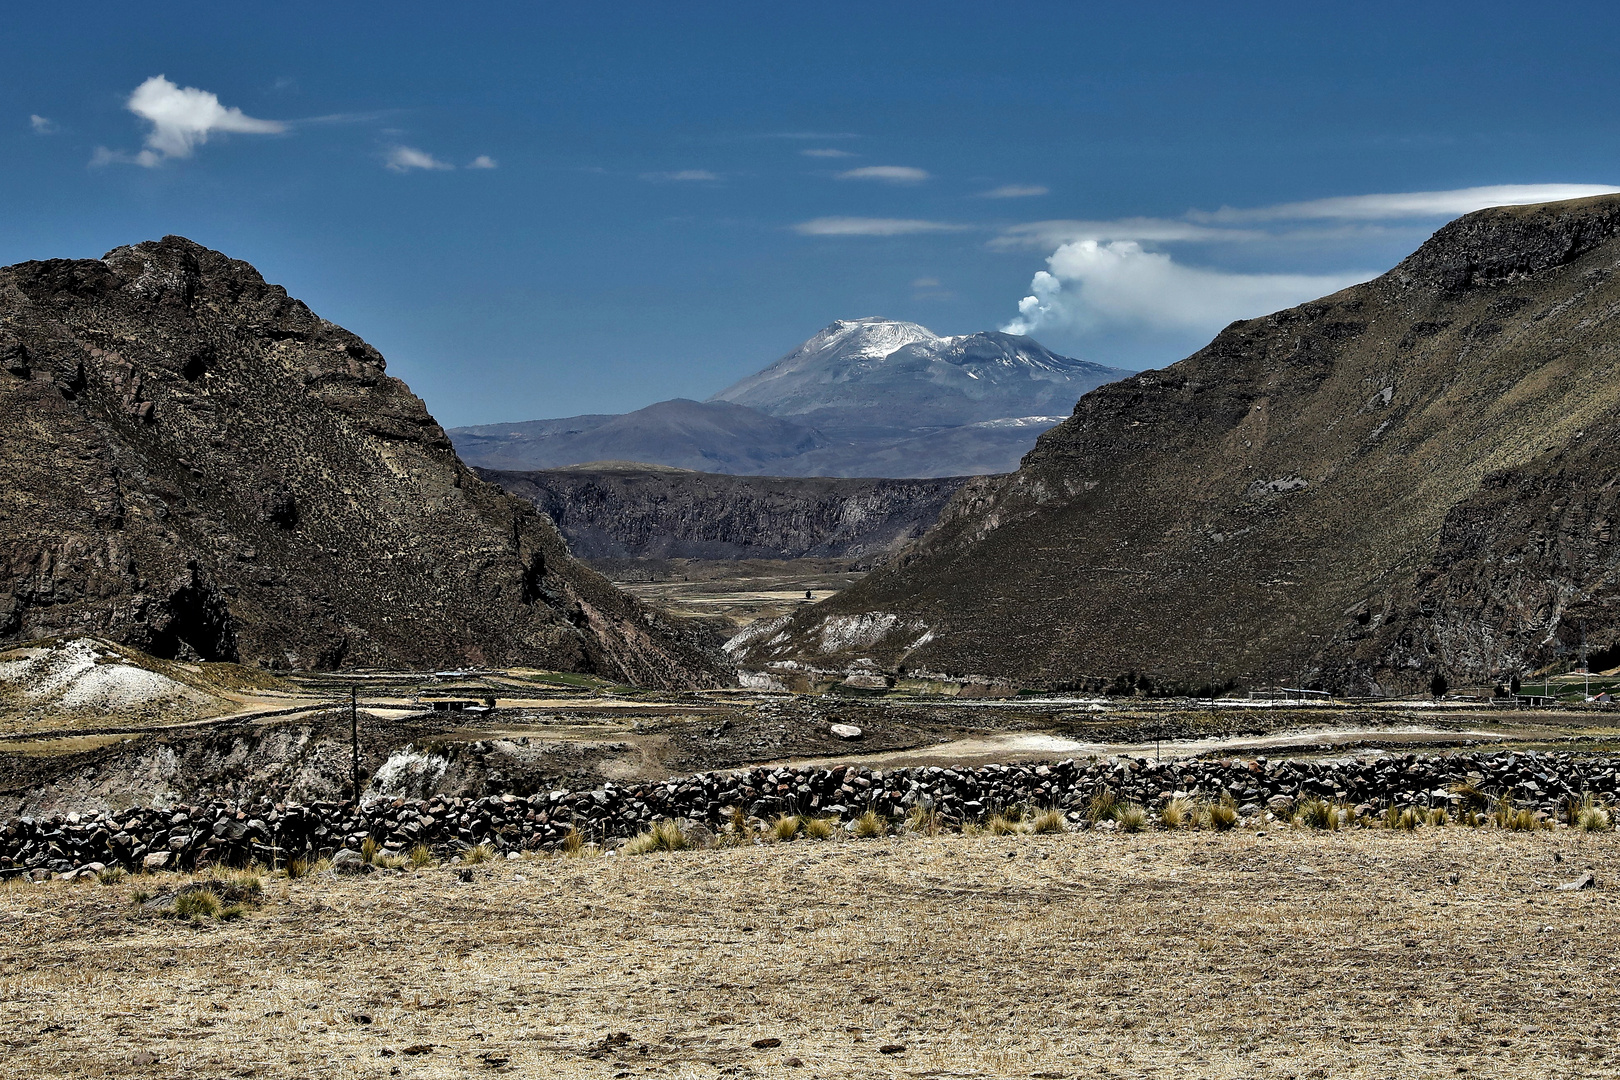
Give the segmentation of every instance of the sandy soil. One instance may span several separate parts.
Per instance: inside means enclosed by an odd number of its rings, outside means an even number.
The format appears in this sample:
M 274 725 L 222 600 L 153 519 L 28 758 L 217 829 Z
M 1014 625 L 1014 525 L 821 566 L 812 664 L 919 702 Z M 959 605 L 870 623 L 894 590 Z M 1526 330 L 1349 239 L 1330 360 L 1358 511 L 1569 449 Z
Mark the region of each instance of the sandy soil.
M 0 1035 L 14 1076 L 456 1077 L 503 1070 L 526 1076 L 1290 1077 L 1593 1076 L 1619 1072 L 1620 982 L 1611 948 L 1620 925 L 1618 838 L 1446 828 L 1414 833 L 1073 835 L 812 842 L 658 855 L 484 864 L 463 884 L 447 866 L 402 875 L 267 881 L 263 904 L 238 922 L 194 925 L 136 910 L 131 892 L 179 879 L 8 887 L 0 891 Z M 1600 888 L 1570 893 L 1551 889 L 1591 866 Z

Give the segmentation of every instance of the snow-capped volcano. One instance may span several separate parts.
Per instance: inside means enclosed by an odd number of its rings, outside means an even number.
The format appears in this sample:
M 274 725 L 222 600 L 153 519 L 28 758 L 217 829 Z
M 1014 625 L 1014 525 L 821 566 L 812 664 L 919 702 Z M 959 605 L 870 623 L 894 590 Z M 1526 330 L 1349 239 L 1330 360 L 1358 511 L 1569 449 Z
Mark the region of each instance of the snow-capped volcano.
M 1052 353 L 1031 338 L 996 332 L 944 337 L 914 323 L 871 317 L 836 321 L 762 371 L 737 383 L 709 399 L 746 405 L 772 415 L 803 417 L 815 423 L 841 427 L 847 422 L 870 423 L 877 413 L 906 426 L 952 426 L 1010 417 L 1067 413 L 1077 398 L 1094 387 L 1121 377 L 1125 372 Z

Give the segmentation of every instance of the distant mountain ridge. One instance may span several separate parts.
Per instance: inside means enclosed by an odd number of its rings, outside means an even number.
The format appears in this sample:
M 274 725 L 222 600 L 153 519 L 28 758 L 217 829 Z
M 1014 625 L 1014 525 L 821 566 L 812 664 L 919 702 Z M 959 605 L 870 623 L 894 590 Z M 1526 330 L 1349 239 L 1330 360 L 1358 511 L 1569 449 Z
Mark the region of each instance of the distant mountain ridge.
M 706 472 L 745 475 L 931 478 L 1012 471 L 1040 433 L 1066 417 L 1081 394 L 1131 373 L 1055 354 L 1030 338 L 996 332 L 944 337 L 914 323 L 871 317 L 834 322 L 773 364 L 702 402 L 674 399 L 623 415 L 594 415 L 452 429 L 449 433 L 463 458 L 477 467 L 518 471 L 559 468 L 597 460 L 628 460 Z

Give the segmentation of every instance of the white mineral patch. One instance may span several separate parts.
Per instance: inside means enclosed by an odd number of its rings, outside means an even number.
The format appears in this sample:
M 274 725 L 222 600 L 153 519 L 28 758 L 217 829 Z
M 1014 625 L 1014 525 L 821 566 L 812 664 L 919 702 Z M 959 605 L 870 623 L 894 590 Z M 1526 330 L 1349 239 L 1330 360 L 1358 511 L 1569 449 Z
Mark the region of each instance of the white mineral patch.
M 19 692 L 29 705 L 57 711 L 113 711 L 167 704 L 208 705 L 214 701 L 208 694 L 159 673 L 135 665 L 92 639 L 81 638 L 65 641 L 25 659 L 0 664 L 0 681 Z
M 831 615 L 823 619 L 819 632 L 821 653 L 828 654 L 849 649 L 866 648 L 876 645 L 900 624 L 900 618 L 893 613 L 875 612 L 866 612 L 858 615 Z
M 431 796 L 447 770 L 448 762 L 445 758 L 416 751 L 408 746 L 404 751 L 396 751 L 376 772 L 367 793 L 369 797 L 410 797 L 425 798 Z

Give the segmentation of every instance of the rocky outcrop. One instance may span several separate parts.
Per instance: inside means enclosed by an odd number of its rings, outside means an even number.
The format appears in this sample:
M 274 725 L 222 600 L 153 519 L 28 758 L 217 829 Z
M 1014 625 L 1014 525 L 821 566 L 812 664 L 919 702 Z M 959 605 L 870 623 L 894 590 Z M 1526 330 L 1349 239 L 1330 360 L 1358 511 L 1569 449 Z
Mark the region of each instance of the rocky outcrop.
M 478 479 L 457 459 L 442 429 L 368 343 L 319 317 L 247 265 L 178 237 L 114 250 L 99 260 L 32 261 L 0 270 L 0 407 L 9 418 L 0 455 L 0 642 L 85 631 L 164 657 L 239 660 L 272 668 L 532 664 L 663 686 L 709 685 L 723 678 L 707 633 L 648 610 L 569 557 L 562 539 L 541 513 Z
M 1620 644 L 1610 487 L 1620 461 L 1620 202 L 1611 197 L 1481 211 L 1449 224 L 1387 275 L 1306 305 L 1230 326 L 1204 349 L 1165 370 L 1145 372 L 1086 394 L 1070 419 L 1045 434 L 1015 474 L 964 485 L 930 535 L 861 583 L 742 644 L 744 666 L 845 669 L 853 660 L 1051 687 L 1144 671 L 1160 686 L 1308 681 L 1359 693 L 1427 686 L 1438 674 L 1454 684 L 1489 683 L 1571 660 L 1582 635 L 1594 652 Z M 858 625 L 889 628 L 854 638 L 839 628 Z
M 1251 823 L 1269 814 L 1285 817 L 1301 800 L 1318 799 L 1370 814 L 1393 807 L 1475 812 L 1505 797 L 1543 823 L 1558 819 L 1584 795 L 1611 801 L 1620 791 L 1620 761 L 1604 756 L 1502 753 L 1388 757 L 1370 761 L 1151 761 L 1130 758 L 948 769 L 937 767 L 878 770 L 860 766 L 758 768 L 730 773 L 706 773 L 649 783 L 605 784 L 587 791 L 554 790 L 523 796 L 507 793 L 476 798 L 376 799 L 366 802 L 210 802 L 105 814 L 16 819 L 0 827 L 0 874 L 63 874 L 94 866 L 184 870 L 214 863 L 280 865 L 292 857 L 358 850 L 370 838 L 387 854 L 423 845 L 443 855 L 486 843 L 501 852 L 558 849 L 571 830 L 598 844 L 632 836 L 660 820 L 678 819 L 714 828 L 729 820 L 733 808 L 757 822 L 779 813 L 810 814 L 848 821 L 871 810 L 893 821 L 915 810 L 932 811 L 944 827 L 959 827 L 1009 808 L 1058 808 L 1071 828 L 1088 826 L 1094 797 L 1156 808 L 1176 798 L 1226 800 Z
M 743 477 L 626 464 L 618 466 L 523 472 L 480 471 L 480 475 L 532 503 L 553 520 L 568 540 L 573 554 L 582 558 L 648 557 L 714 559 L 851 556 L 872 564 L 925 532 L 963 478 L 933 480 Z

